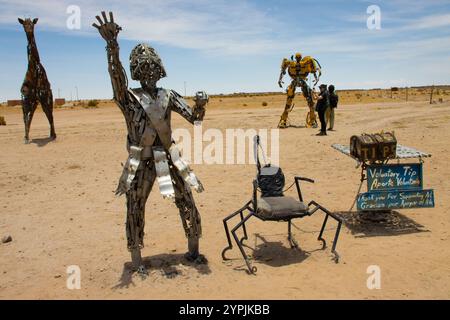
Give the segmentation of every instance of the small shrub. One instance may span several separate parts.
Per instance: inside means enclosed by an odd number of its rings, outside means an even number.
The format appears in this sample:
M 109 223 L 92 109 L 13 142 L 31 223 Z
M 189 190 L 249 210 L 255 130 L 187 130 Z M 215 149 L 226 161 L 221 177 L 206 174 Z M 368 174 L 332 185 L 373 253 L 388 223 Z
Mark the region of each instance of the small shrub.
M 266 106 L 269 104 L 265 101 L 263 101 L 262 104 L 262 106 Z
M 0 125 L 1 125 L 5 126 L 6 124 L 5 118 L 2 116 L 0 116 Z
M 245 107 L 248 105 L 245 103 L 242 105 Z
M 95 99 L 93 100 L 89 100 L 87 106 L 93 108 L 97 107 L 99 102 L 97 101 L 99 100 L 95 100 Z

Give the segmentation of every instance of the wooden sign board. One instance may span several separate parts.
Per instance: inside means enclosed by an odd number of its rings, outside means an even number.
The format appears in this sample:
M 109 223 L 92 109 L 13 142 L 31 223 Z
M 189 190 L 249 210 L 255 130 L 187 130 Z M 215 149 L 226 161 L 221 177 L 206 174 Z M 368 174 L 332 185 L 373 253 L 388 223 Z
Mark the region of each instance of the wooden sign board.
M 362 193 L 358 195 L 357 202 L 357 210 L 362 211 L 388 210 L 397 209 L 420 208 L 429 208 L 434 207 L 434 191 L 430 189 L 428 190 L 413 190 L 391 191 L 382 191 Z
M 367 166 L 367 191 L 383 191 L 391 190 L 395 191 L 402 190 L 423 190 L 423 174 L 422 163 L 411 163 L 407 164 L 396 164 L 374 165 Z

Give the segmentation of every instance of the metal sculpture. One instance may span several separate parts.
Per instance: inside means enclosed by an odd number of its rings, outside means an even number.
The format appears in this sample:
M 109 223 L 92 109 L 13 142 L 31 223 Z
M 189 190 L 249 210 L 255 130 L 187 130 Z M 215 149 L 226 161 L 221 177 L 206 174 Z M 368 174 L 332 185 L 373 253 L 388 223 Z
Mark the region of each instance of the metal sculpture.
M 317 60 L 309 56 L 302 57 L 301 53 L 295 53 L 295 60 L 293 55 L 290 60 L 285 58 L 283 60 L 281 66 L 281 71 L 278 83 L 281 89 L 283 84 L 283 77 L 287 71 L 292 80 L 287 89 L 287 99 L 286 104 L 278 125 L 279 128 L 288 128 L 288 114 L 293 108 L 293 102 L 295 95 L 296 88 L 301 87 L 302 92 L 307 102 L 309 109 L 306 120 L 306 126 L 317 128 L 317 119 L 314 111 L 313 90 L 308 85 L 306 81 L 310 72 L 314 75 L 315 81 L 314 86 L 318 83 L 321 72 L 321 67 Z
M 32 20 L 28 18 L 24 20 L 25 19 L 18 18 L 19 23 L 22 24 L 28 40 L 27 52 L 28 58 L 28 66 L 24 81 L 21 88 L 22 101 L 23 117 L 25 128 L 25 133 L 24 142 L 29 144 L 29 132 L 33 116 L 39 101 L 50 125 L 50 138 L 55 140 L 56 136 L 54 125 L 53 114 L 53 97 L 50 83 L 49 82 L 44 68 L 40 61 L 40 59 L 34 36 L 34 27 L 38 21 L 38 17 Z
M 141 88 L 129 89 L 126 73 L 119 59 L 119 46 L 117 37 L 122 28 L 114 22 L 113 13 L 109 12 L 109 22 L 106 13 L 102 12 L 103 19 L 96 15 L 99 24 L 93 24 L 107 44 L 106 48 L 109 72 L 112 84 L 114 99 L 124 116 L 128 132 L 127 139 L 127 148 L 129 155 L 123 170 L 116 193 L 126 194 L 127 206 L 126 232 L 128 249 L 130 249 L 133 268 L 140 273 L 146 273 L 141 256 L 141 250 L 144 245 L 145 204 L 156 178 L 162 197 L 175 200 L 188 241 L 188 251 L 185 256 L 188 260 L 204 264 L 206 260 L 199 252 L 199 239 L 202 233 L 200 216 L 191 191 L 191 186 L 198 192 L 203 191 L 203 186 L 182 158 L 171 136 L 171 111 L 177 112 L 192 124 L 203 119 L 208 98 L 202 91 L 196 95 L 195 108 L 191 108 L 179 94 L 172 90 L 156 87 L 157 82 L 167 74 L 160 58 L 154 49 L 145 43 L 136 45 L 130 55 L 130 64 L 131 78 L 141 82 Z
M 342 223 L 342 219 L 312 199 L 308 204 L 304 200 L 300 185 L 300 181 L 314 183 L 314 180 L 304 177 L 295 176 L 293 183 L 285 189 L 285 177 L 280 167 L 265 163 L 263 167 L 259 159 L 259 150 L 262 149 L 259 136 L 255 136 L 254 141 L 254 153 L 257 170 L 257 174 L 256 178 L 253 182 L 253 191 L 252 198 L 241 208 L 223 219 L 224 228 L 228 245 L 222 250 L 222 256 L 223 260 L 228 260 L 225 254 L 229 250 L 233 248 L 231 236 L 232 235 L 244 259 L 248 269 L 248 274 L 255 274 L 257 269 L 251 262 L 244 249 L 244 241 L 248 239 L 246 222 L 253 216 L 262 221 L 288 222 L 288 240 L 292 248 L 298 248 L 298 244 L 292 233 L 292 220 L 299 219 L 313 215 L 316 211 L 322 211 L 325 215 L 320 232 L 317 239 L 322 242 L 322 249 L 326 249 L 326 242 L 323 236 L 329 217 L 333 219 L 337 222 L 337 226 L 331 250 L 334 255 L 333 259 L 337 264 L 339 261 L 339 255 L 336 249 Z M 299 200 L 283 194 L 295 184 Z M 228 224 L 230 220 L 239 215 L 239 222 L 230 229 Z M 243 236 L 240 240 L 237 231 L 242 228 Z M 263 152 L 263 158 L 265 162 L 266 157 Z

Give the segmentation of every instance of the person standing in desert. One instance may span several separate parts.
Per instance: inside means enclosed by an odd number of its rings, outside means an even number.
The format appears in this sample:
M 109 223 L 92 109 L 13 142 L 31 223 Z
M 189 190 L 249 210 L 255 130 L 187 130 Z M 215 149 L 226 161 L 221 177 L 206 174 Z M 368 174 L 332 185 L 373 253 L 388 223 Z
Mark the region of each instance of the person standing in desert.
M 329 123 L 329 127 L 328 130 L 330 131 L 334 131 L 335 114 L 335 110 L 337 107 L 339 99 L 339 97 L 335 91 L 335 86 L 333 85 L 329 85 L 328 87 L 329 103 L 330 105 L 327 111 L 326 115 L 327 123 Z

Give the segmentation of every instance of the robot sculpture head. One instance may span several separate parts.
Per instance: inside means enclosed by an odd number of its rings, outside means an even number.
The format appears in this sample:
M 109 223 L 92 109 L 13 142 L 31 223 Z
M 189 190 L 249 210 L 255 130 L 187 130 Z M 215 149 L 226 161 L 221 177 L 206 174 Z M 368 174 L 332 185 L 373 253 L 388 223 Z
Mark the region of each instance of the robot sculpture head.
M 300 62 L 302 59 L 302 54 L 298 52 L 295 54 L 295 58 L 297 62 Z
M 203 91 L 198 91 L 195 96 L 193 100 L 195 101 L 197 106 L 202 107 L 203 107 L 208 103 L 209 99 L 208 95 Z
M 135 46 L 130 55 L 130 66 L 131 78 L 134 80 L 140 81 L 150 85 L 156 85 L 157 81 L 166 76 L 166 72 L 164 67 L 160 58 L 156 52 L 153 48 L 146 44 L 139 44 Z
M 34 18 L 32 21 L 30 18 L 27 18 L 24 20 L 20 18 L 18 18 L 19 23 L 22 24 L 24 29 L 27 34 L 29 34 L 33 33 L 34 29 L 34 25 L 38 22 L 38 18 Z

